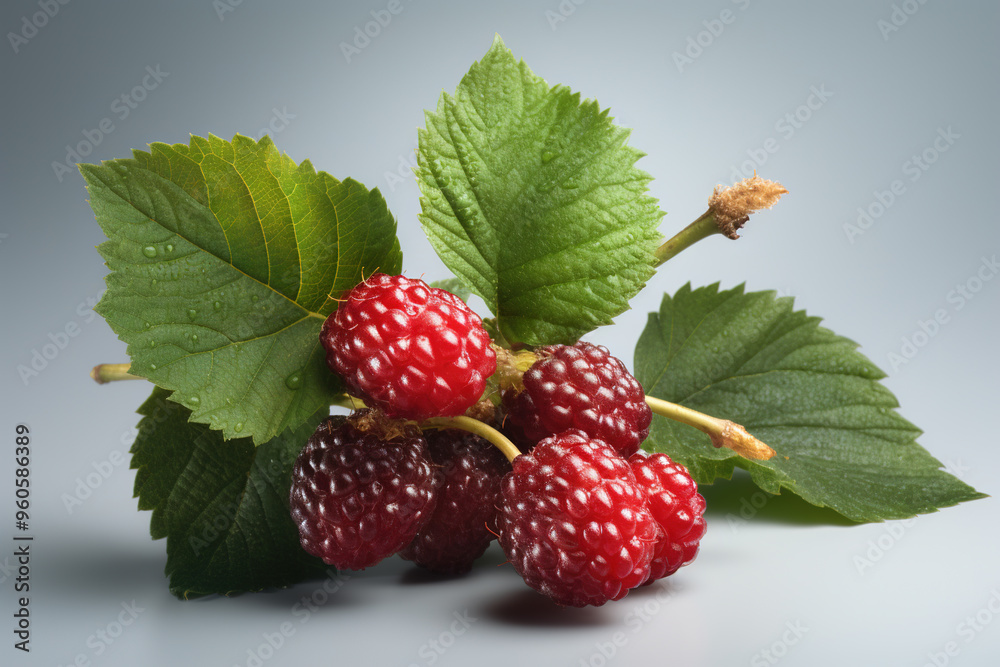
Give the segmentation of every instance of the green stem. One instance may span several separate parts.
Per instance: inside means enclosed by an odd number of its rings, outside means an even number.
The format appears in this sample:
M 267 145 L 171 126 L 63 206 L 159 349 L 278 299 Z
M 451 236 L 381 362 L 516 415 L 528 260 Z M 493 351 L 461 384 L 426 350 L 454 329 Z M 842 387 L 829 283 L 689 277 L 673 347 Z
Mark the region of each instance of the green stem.
M 747 432 L 743 426 L 732 421 L 719 419 L 677 404 L 646 395 L 646 402 L 654 413 L 696 428 L 707 434 L 715 447 L 727 447 L 747 459 L 764 460 L 772 458 L 775 453 L 773 449 Z
M 426 427 L 443 429 L 452 428 L 464 430 L 484 438 L 500 450 L 511 463 L 521 453 L 513 443 L 500 432 L 481 421 L 464 416 L 442 417 L 429 419 L 421 423 L 421 427 Z
M 710 435 L 721 431 L 718 419 L 683 406 L 650 396 L 646 396 L 646 402 L 654 413 L 696 428 Z
M 657 261 L 654 267 L 658 267 L 693 244 L 716 233 L 721 233 L 716 221 L 714 211 L 710 209 L 654 251 Z
M 354 411 L 363 409 L 367 407 L 365 403 L 362 400 L 345 393 L 337 396 L 330 402 L 331 406 L 336 406 L 345 408 Z
M 423 429 L 458 429 L 470 432 L 485 439 L 498 448 L 510 462 L 521 453 L 515 445 L 499 431 L 480 421 L 463 415 L 463 416 L 431 418 L 417 423 Z M 344 407 L 355 411 L 368 407 L 362 400 L 344 393 L 332 401 L 331 405 Z
M 144 379 L 139 376 L 133 375 L 128 372 L 130 368 L 130 363 L 119 363 L 117 364 L 99 364 L 92 369 L 90 375 L 97 383 L 102 384 L 115 381 Z

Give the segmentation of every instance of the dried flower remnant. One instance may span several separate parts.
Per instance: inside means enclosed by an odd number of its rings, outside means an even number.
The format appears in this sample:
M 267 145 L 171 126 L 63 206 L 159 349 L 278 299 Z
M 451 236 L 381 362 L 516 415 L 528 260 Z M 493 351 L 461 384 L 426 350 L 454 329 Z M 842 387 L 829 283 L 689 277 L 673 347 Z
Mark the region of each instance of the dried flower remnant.
M 708 201 L 708 209 L 698 218 L 665 242 L 654 253 L 657 267 L 699 241 L 717 234 L 722 234 L 731 239 L 739 239 L 738 230 L 748 221 L 751 214 L 759 210 L 772 207 L 787 190 L 779 183 L 761 178 L 755 175 L 751 178 L 745 179 L 731 186 L 717 185 Z
M 789 192 L 779 183 L 755 176 L 745 179 L 731 186 L 717 185 L 708 201 L 709 209 L 714 215 L 716 224 L 721 232 L 730 239 L 740 238 L 737 232 L 749 219 L 750 214 L 763 209 L 768 209 L 778 202 L 782 194 Z

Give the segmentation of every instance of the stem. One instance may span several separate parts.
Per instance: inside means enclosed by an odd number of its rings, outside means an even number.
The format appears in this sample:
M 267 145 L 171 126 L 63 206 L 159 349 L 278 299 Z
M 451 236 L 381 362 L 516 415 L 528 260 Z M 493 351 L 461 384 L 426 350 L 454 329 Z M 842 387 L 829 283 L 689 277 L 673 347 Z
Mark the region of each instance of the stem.
M 500 450 L 511 463 L 521 453 L 513 443 L 500 432 L 481 421 L 464 416 L 455 417 L 441 417 L 429 419 L 422 422 L 420 426 L 441 429 L 454 428 L 467 431 L 484 438 Z
M 485 439 L 495 446 L 511 461 L 521 453 L 513 443 L 500 432 L 481 421 L 462 415 L 463 416 L 433 418 L 417 423 L 421 428 L 426 429 L 430 428 L 441 429 L 453 428 L 468 431 Z M 330 404 L 340 406 L 353 410 L 360 410 L 367 407 L 362 400 L 344 393 Z
M 128 372 L 130 368 L 130 363 L 106 364 L 97 364 L 92 370 L 90 375 L 97 383 L 102 384 L 115 381 L 144 379 L 139 376 L 133 375 Z
M 646 402 L 654 413 L 696 428 L 710 435 L 721 430 L 718 419 L 683 406 L 646 395 Z
M 657 261 L 654 267 L 658 267 L 693 244 L 716 233 L 721 233 L 716 221 L 714 211 L 711 208 L 654 251 Z
M 747 432 L 743 426 L 732 421 L 719 419 L 691 409 L 653 397 L 647 396 L 646 401 L 654 413 L 688 425 L 698 429 L 709 435 L 715 447 L 727 447 L 747 459 L 764 460 L 772 458 L 776 453 L 773 449 Z

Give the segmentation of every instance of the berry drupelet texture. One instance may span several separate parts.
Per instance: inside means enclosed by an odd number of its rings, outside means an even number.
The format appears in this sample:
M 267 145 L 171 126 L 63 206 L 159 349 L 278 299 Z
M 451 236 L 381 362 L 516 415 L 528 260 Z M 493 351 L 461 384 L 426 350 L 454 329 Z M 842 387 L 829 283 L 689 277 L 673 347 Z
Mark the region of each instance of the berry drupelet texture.
M 327 365 L 342 377 L 349 391 L 371 405 L 380 407 L 388 416 L 418 420 L 434 417 L 459 415 L 479 400 L 487 379 L 496 369 L 496 358 L 481 320 L 461 299 L 442 289 L 430 287 L 422 280 L 376 273 L 349 291 L 337 310 L 328 317 L 321 331 L 320 340 L 327 353 Z
M 629 457 L 628 462 L 634 472 L 637 482 L 646 494 L 648 506 L 652 515 L 661 529 L 651 564 L 649 577 L 644 584 L 671 575 L 681 567 L 693 561 L 697 554 L 700 541 L 705 532 L 706 526 L 703 516 L 706 505 L 704 497 L 700 495 L 696 484 L 684 466 L 671 460 L 669 456 L 663 453 L 649 454 L 641 450 Z
M 490 531 L 495 530 L 497 513 L 501 500 L 501 484 L 503 477 L 511 468 L 503 454 L 487 441 L 470 433 L 453 430 L 431 431 L 426 434 L 430 455 L 440 480 L 437 505 L 429 521 L 413 540 L 401 553 L 402 557 L 412 561 L 432 571 L 443 574 L 460 574 L 470 570 L 475 559 L 482 555 L 495 535 Z
M 500 543 L 512 565 L 528 585 L 562 605 L 571 606 L 599 605 L 624 597 L 628 590 L 647 580 L 659 528 L 646 506 L 646 495 L 638 486 L 631 468 L 610 446 L 579 431 L 569 431 L 541 440 L 531 452 L 514 458 L 511 471 L 503 479 L 503 505 L 498 521 Z
M 601 439 L 626 457 L 636 451 L 648 434 L 652 413 L 646 402 L 643 389 L 619 359 L 611 355 L 606 348 L 581 341 L 572 346 L 558 345 L 543 347 L 536 351 L 540 358 L 523 375 L 524 390 L 518 393 L 509 392 L 504 396 L 510 419 L 523 428 L 526 438 L 537 440 L 570 429 L 578 429 L 592 437 Z
M 424 439 L 416 432 L 389 438 L 377 431 L 363 433 L 352 421 L 342 417 L 331 417 L 320 424 L 299 455 L 294 465 L 290 497 L 291 515 L 299 530 L 301 546 L 309 553 L 340 569 L 357 570 L 372 566 L 406 546 L 431 517 L 437 500 L 437 482 Z

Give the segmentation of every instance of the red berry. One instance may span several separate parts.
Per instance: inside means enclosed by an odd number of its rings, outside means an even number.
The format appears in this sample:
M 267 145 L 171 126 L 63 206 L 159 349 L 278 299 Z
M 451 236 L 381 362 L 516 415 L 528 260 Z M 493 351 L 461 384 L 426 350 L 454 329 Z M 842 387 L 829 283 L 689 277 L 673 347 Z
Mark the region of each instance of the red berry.
M 646 584 L 669 575 L 694 560 L 706 528 L 703 513 L 706 505 L 705 500 L 698 492 L 697 486 L 684 466 L 674 462 L 665 453 L 650 454 L 640 451 L 631 456 L 628 460 L 639 485 L 646 492 L 649 510 L 661 529 Z
M 371 432 L 360 432 L 354 422 L 343 417 L 331 417 L 320 424 L 299 455 L 294 465 L 290 499 L 291 514 L 299 530 L 301 546 L 309 553 L 340 569 L 364 569 L 401 550 L 425 524 L 432 514 L 437 498 L 436 482 L 424 439 L 418 435 L 408 434 L 391 438 Z
M 581 341 L 572 346 L 557 345 L 540 348 L 537 352 L 540 357 L 523 376 L 524 391 L 506 397 L 510 419 L 523 427 L 526 437 L 536 440 L 570 429 L 578 429 L 609 444 L 621 454 L 627 456 L 636 451 L 648 434 L 652 413 L 645 401 L 644 390 L 619 359 L 611 355 L 606 348 Z
M 441 479 L 437 505 L 429 521 L 408 546 L 401 552 L 402 556 L 430 570 L 445 574 L 460 574 L 470 570 L 475 559 L 482 555 L 494 537 L 496 518 L 501 500 L 500 489 L 503 476 L 511 468 L 503 454 L 486 440 L 466 432 L 453 430 L 444 430 L 426 434 L 431 457 Z
M 517 457 L 503 482 L 503 505 L 498 521 L 500 543 L 512 565 L 529 586 L 550 597 L 558 604 L 572 606 L 601 605 L 610 600 L 616 600 L 647 579 L 658 528 L 646 505 L 646 496 L 638 486 L 629 464 L 608 445 L 579 431 L 569 431 L 540 441 L 531 452 Z
M 327 365 L 342 377 L 349 391 L 374 406 L 382 407 L 387 416 L 418 420 L 439 416 L 461 415 L 481 397 L 488 377 L 496 370 L 496 358 L 481 320 L 462 300 L 445 290 L 430 287 L 422 280 L 376 273 L 349 291 L 337 310 L 328 317 L 321 331 L 320 340 L 327 352 Z

